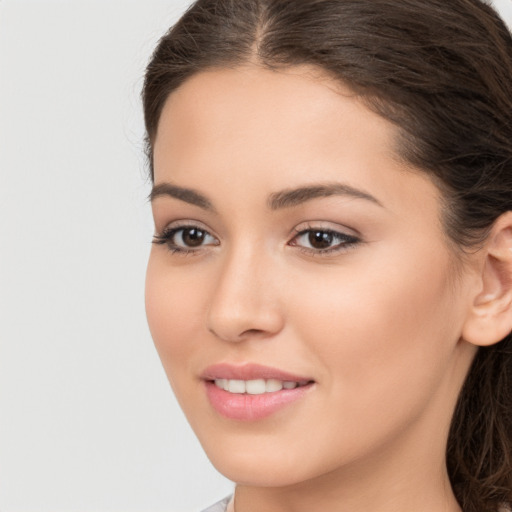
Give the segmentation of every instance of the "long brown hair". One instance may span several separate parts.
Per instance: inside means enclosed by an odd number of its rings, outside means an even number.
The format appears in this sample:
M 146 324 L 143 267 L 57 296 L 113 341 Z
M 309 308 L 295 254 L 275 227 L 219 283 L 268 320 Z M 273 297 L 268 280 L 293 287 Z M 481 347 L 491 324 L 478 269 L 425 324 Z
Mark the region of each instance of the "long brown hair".
M 503 213 L 512 209 L 512 38 L 506 26 L 491 6 L 480 0 L 199 0 L 193 4 L 180 20 L 160 41 L 147 68 L 143 94 L 149 164 L 153 176 L 152 149 L 162 108 L 169 94 L 195 73 L 214 67 L 234 66 L 253 61 L 272 70 L 303 64 L 316 66 L 352 88 L 369 107 L 396 125 L 399 132 L 399 151 L 402 158 L 431 175 L 444 194 L 443 219 L 446 233 L 462 253 L 483 240 L 495 220 Z M 448 470 L 456 497 L 465 512 L 496 512 L 502 505 L 512 505 L 512 338 L 508 336 L 498 344 L 478 351 L 463 388 L 452 420 L 447 449 Z

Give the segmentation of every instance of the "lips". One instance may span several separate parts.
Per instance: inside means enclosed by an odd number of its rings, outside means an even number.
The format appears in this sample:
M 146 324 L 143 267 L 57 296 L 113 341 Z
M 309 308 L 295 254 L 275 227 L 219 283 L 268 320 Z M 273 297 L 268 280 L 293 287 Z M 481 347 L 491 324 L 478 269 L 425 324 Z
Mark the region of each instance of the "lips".
M 307 377 L 296 375 L 274 368 L 253 364 L 238 365 L 218 364 L 209 367 L 202 373 L 201 377 L 205 383 L 206 393 L 211 405 L 221 415 L 230 419 L 245 421 L 253 421 L 262 419 L 299 400 L 313 387 L 314 381 Z

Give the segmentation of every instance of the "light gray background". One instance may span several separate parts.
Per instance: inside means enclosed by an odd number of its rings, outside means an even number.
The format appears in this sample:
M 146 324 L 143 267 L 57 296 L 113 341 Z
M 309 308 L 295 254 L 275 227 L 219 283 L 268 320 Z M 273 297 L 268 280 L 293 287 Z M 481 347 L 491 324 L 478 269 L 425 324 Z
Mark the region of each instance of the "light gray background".
M 142 151 L 143 128 L 139 97 L 144 67 L 155 42 L 187 6 L 187 0 L 0 0 L 0 508 L 3 512 L 196 511 L 229 493 L 233 485 L 217 474 L 206 459 L 173 398 L 151 342 L 144 315 L 143 292 L 145 266 L 152 232 Z M 512 0 L 495 2 L 512 25 Z

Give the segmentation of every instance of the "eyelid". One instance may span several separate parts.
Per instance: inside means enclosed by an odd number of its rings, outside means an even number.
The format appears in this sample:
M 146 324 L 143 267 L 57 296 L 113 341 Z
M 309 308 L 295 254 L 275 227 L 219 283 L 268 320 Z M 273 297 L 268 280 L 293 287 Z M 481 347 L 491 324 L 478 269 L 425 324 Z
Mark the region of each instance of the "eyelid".
M 319 221 L 300 224 L 293 228 L 291 239 L 286 244 L 314 256 L 325 256 L 331 253 L 340 253 L 348 250 L 354 246 L 362 242 L 361 236 L 355 233 L 354 229 L 349 228 L 338 225 L 334 228 L 332 224 L 327 225 L 323 222 Z M 182 219 L 168 223 L 160 232 L 155 233 L 153 240 L 153 244 L 164 245 L 173 253 L 180 253 L 181 255 L 202 253 L 212 247 L 220 245 L 219 237 L 212 233 L 212 229 L 206 228 L 202 222 Z M 203 244 L 202 240 L 198 246 L 190 245 L 190 246 L 178 244 L 173 238 L 180 232 L 189 229 L 196 229 L 205 233 L 205 236 L 212 238 L 214 243 L 211 242 Z M 330 235 L 334 238 L 333 242 L 338 242 L 333 245 L 325 248 L 319 247 L 308 247 L 297 242 L 299 238 L 314 231 Z
M 178 219 L 165 223 L 155 223 L 155 229 L 157 233 L 162 233 L 169 230 L 177 228 L 197 228 L 206 231 L 212 235 L 212 229 L 202 222 L 198 220 L 191 218 L 181 218 L 183 219 Z M 157 224 L 163 224 L 162 228 L 158 230 Z
M 211 229 L 204 227 L 204 224 L 198 221 L 186 220 L 177 220 L 166 225 L 163 229 L 156 232 L 153 236 L 152 244 L 163 245 L 167 245 L 167 248 L 173 253 L 177 253 L 183 255 L 197 255 L 209 247 L 216 246 L 220 244 L 219 238 L 213 234 Z M 202 244 L 195 247 L 191 246 L 189 247 L 180 245 L 172 241 L 175 235 L 179 232 L 189 229 L 196 229 L 201 231 L 216 241 L 215 245 L 211 243 L 206 244 Z
M 342 253 L 363 242 L 360 234 L 354 230 L 349 228 L 340 226 L 334 227 L 332 225 L 326 226 L 324 222 L 314 223 L 310 222 L 305 224 L 299 225 L 292 230 L 294 234 L 288 245 L 295 247 L 304 252 L 314 256 L 326 256 L 335 253 Z M 327 233 L 332 235 L 340 240 L 337 244 L 327 248 L 322 248 L 306 247 L 295 242 L 298 238 L 314 231 L 323 233 Z
M 362 235 L 360 231 L 352 227 L 334 222 L 319 220 L 313 220 L 311 221 L 301 222 L 292 229 L 291 236 L 299 234 L 305 231 L 315 230 L 335 233 L 339 233 L 341 235 L 361 239 Z

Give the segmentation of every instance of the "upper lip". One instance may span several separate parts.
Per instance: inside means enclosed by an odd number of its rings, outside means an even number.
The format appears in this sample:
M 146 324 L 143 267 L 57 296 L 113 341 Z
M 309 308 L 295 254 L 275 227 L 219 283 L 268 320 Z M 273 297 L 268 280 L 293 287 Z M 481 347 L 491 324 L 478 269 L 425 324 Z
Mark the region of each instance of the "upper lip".
M 201 374 L 201 378 L 205 380 L 226 379 L 243 380 L 272 379 L 302 383 L 314 381 L 311 378 L 297 375 L 279 369 L 258 364 L 250 363 L 241 364 L 219 363 L 207 367 Z

